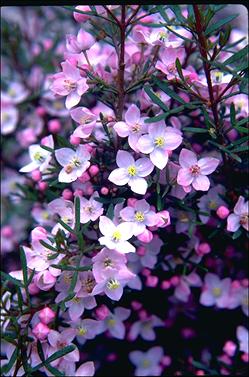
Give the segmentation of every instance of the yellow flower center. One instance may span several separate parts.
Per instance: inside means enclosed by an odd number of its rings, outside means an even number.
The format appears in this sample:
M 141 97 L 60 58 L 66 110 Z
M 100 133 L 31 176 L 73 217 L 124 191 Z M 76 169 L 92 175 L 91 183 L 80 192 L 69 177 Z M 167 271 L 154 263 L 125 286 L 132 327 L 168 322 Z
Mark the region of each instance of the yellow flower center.
M 49 219 L 49 215 L 48 212 L 43 212 L 42 214 L 42 218 L 45 220 Z
M 148 359 L 144 359 L 142 363 L 143 367 L 146 368 L 150 366 L 150 361 Z
M 34 160 L 39 161 L 40 161 L 40 162 L 44 160 L 44 158 L 41 153 L 42 152 L 37 151 L 34 155 Z
M 76 303 L 76 304 L 80 302 L 80 298 L 79 297 L 75 297 L 71 300 L 75 303 Z
M 76 157 L 75 156 L 72 160 L 72 164 L 76 167 L 80 167 L 81 165 L 81 164 L 80 160 Z
M 216 83 L 221 83 L 222 82 L 223 74 L 222 72 L 215 72 L 214 75 L 214 79 Z
M 87 333 L 87 329 L 83 327 L 79 327 L 78 330 L 78 334 L 81 336 L 83 336 Z
M 62 103 L 60 102 L 54 102 L 53 105 L 54 108 L 58 110 L 62 109 L 64 107 Z
M 10 117 L 7 113 L 3 113 L 2 115 L 2 119 L 4 123 L 5 122 L 9 120 L 10 118 Z
M 108 324 L 111 328 L 112 327 L 116 324 L 116 320 L 114 319 L 110 319 L 108 320 Z
M 116 232 L 115 230 L 112 236 L 112 239 L 116 242 L 121 240 L 121 233 L 120 232 L 116 230 Z
M 128 174 L 131 176 L 135 176 L 137 172 L 137 170 L 135 166 L 133 165 L 132 165 L 128 167 Z
M 120 287 L 120 283 L 115 279 L 112 279 L 108 281 L 107 286 L 108 289 L 112 290 L 116 289 Z
M 156 146 L 161 147 L 165 144 L 165 139 L 162 137 L 156 137 L 154 142 Z
M 134 133 L 139 132 L 141 128 L 140 124 L 137 123 L 133 125 L 132 128 L 132 132 Z
M 144 220 L 144 214 L 143 213 L 138 211 L 139 212 L 136 212 L 135 216 L 135 220 L 139 222 L 145 221 Z
M 164 41 L 167 37 L 167 35 L 168 33 L 164 31 L 160 31 L 158 34 L 159 40 Z
M 216 297 L 219 297 L 221 294 L 221 288 L 217 287 L 215 287 L 214 289 L 213 287 L 212 293 L 213 291 L 213 295 Z
M 216 209 L 217 205 L 217 203 L 213 200 L 211 200 L 209 204 L 209 208 L 212 209 Z
M 12 97 L 16 96 L 16 91 L 13 89 L 9 89 L 8 92 L 8 94 Z

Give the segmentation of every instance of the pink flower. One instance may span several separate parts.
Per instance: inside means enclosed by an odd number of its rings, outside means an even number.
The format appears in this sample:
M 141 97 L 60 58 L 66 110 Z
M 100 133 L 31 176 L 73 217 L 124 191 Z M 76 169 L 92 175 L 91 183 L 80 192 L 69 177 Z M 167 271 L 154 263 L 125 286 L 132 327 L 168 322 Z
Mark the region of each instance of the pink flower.
M 40 322 L 33 328 L 32 332 L 35 336 L 37 339 L 42 340 L 46 339 L 50 331 L 49 327 L 45 324 L 41 322 Z
M 79 177 L 87 170 L 90 165 L 89 159 L 91 157 L 85 146 L 79 145 L 75 151 L 69 148 L 62 148 L 55 151 L 55 156 L 60 165 L 64 167 L 60 172 L 58 178 L 59 182 L 73 182 Z
M 148 158 L 141 158 L 136 161 L 134 160 L 133 156 L 129 153 L 125 151 L 118 151 L 116 159 L 117 164 L 119 168 L 112 171 L 108 178 L 109 180 L 117 185 L 122 186 L 126 184 L 130 186 L 132 191 L 139 194 L 144 195 L 146 192 L 148 185 L 146 181 L 143 177 L 148 176 L 153 170 L 153 165 Z
M 75 336 L 75 332 L 74 329 L 65 329 L 67 330 L 63 330 L 60 334 L 59 332 L 54 330 L 50 330 L 50 332 L 48 335 L 48 341 L 49 343 L 52 347 L 51 354 L 55 353 L 57 351 L 66 347 L 66 346 L 73 345 L 72 342 Z M 75 346 L 75 349 L 69 353 L 64 356 L 62 358 L 68 362 L 75 362 L 79 361 L 79 351 Z
M 38 144 L 34 144 L 29 146 L 29 153 L 31 161 L 31 162 L 19 170 L 21 172 L 30 172 L 39 169 L 41 172 L 46 170 L 47 169 L 52 158 L 52 153 L 44 149 Z M 49 136 L 45 138 L 44 145 L 53 148 L 54 144 L 52 135 L 49 135 Z
M 113 249 L 122 253 L 126 253 L 135 252 L 135 247 L 131 245 L 128 241 L 133 235 L 133 224 L 129 222 L 125 222 L 120 224 L 116 226 L 109 218 L 105 216 L 101 216 L 99 223 L 99 228 L 103 236 L 99 238 L 100 245 L 104 245 L 108 248 L 112 250 Z
M 94 376 L 95 370 L 94 363 L 91 361 L 90 361 L 82 364 L 75 372 L 75 376 L 78 377 L 90 376 Z
M 15 130 L 18 120 L 18 111 L 15 106 L 11 103 L 1 100 L 1 134 L 6 135 L 11 133 Z
M 87 32 L 82 29 L 80 29 L 76 38 L 75 36 L 70 34 L 66 35 L 66 47 L 69 52 L 77 54 L 88 49 L 94 45 L 95 41 L 94 37 L 91 34 Z
M 118 271 L 124 270 L 128 273 L 129 271 L 126 266 L 127 260 L 124 254 L 121 253 L 115 250 L 110 250 L 106 248 L 103 248 L 96 256 L 92 258 L 93 264 L 92 272 L 97 283 L 106 280 L 108 277 L 116 275 L 120 272 Z
M 64 198 L 59 198 L 54 200 L 48 204 L 48 209 L 50 213 L 50 214 L 55 215 L 55 214 L 60 216 L 61 220 L 72 228 L 74 227 L 75 219 L 74 209 L 74 205 L 71 201 L 63 199 Z M 56 234 L 59 229 L 61 229 L 67 234 L 69 233 L 61 224 L 57 223 L 53 228 L 51 232 L 52 234 Z
M 212 273 L 207 273 L 205 277 L 205 286 L 200 298 L 200 303 L 205 306 L 211 306 L 215 305 L 219 308 L 224 308 L 228 307 L 230 294 L 231 280 L 230 278 L 226 278 L 222 280 L 220 280 L 218 276 Z
M 95 200 L 95 198 L 99 198 L 99 194 L 96 190 L 92 195 L 88 201 L 86 198 L 80 197 L 80 214 L 81 214 L 80 218 L 80 222 L 84 224 L 91 220 L 92 221 L 94 221 L 98 219 L 103 213 L 103 204 Z
M 162 368 L 159 364 L 163 357 L 163 348 L 158 346 L 156 346 L 146 351 L 148 352 L 137 351 L 137 350 L 130 352 L 129 357 L 130 361 L 134 364 L 136 368 L 134 374 L 136 376 L 160 376 L 162 372 Z
M 247 354 L 249 353 L 248 344 L 248 331 L 245 327 L 241 326 L 238 326 L 236 332 L 239 343 L 239 347 L 240 351 L 241 351 Z
M 117 133 L 120 137 L 127 137 L 128 135 L 128 142 L 130 146 L 134 151 L 138 152 L 137 145 L 137 143 L 139 138 L 142 134 L 147 132 L 147 126 L 144 122 L 144 117 L 141 118 L 140 111 L 138 107 L 136 105 L 132 104 L 128 109 L 125 114 L 125 122 L 121 121 L 116 123 L 114 126 L 114 128 Z
M 156 216 L 155 212 L 150 210 L 150 205 L 146 202 L 147 201 L 143 199 L 136 201 L 136 202 L 134 207 L 129 207 L 131 206 L 126 207 L 120 211 L 120 215 L 123 220 L 126 221 L 133 223 L 133 234 L 136 236 L 144 232 L 146 228 L 146 226 L 153 226 L 157 224 L 158 220 L 157 216 Z
M 97 116 L 88 109 L 85 107 L 78 107 L 70 111 L 71 116 L 74 121 L 80 124 L 73 132 L 73 136 L 81 138 L 86 138 L 90 136 L 96 124 Z
M 179 161 L 181 168 L 178 172 L 177 179 L 177 183 L 183 186 L 187 186 L 192 185 L 195 190 L 206 191 L 210 188 L 210 182 L 206 175 L 208 175 L 215 171 L 219 163 L 218 159 L 210 157 L 206 157 L 202 158 L 198 161 L 195 153 L 184 148 L 180 151 Z
M 155 166 L 162 170 L 166 165 L 168 161 L 168 151 L 171 151 L 175 149 L 181 144 L 182 140 L 181 132 L 171 127 L 166 127 L 163 121 L 162 122 L 154 123 L 148 126 L 148 134 L 144 135 L 139 138 L 137 147 L 141 152 L 146 154 L 150 154 L 150 159 Z
M 64 61 L 66 62 L 61 63 L 62 67 L 62 72 L 55 74 L 53 77 L 54 80 L 51 86 L 51 90 L 56 94 L 63 96 L 67 96 L 65 105 L 67 109 L 70 109 L 79 103 L 82 95 L 87 91 L 89 87 L 86 82 L 86 78 L 81 77 L 79 69 L 77 68 L 68 61 Z
M 234 208 L 234 213 L 230 214 L 227 219 L 227 230 L 231 232 L 236 232 L 240 227 L 241 226 L 248 231 L 249 230 L 248 219 L 248 200 L 246 203 L 244 197 L 240 196 Z

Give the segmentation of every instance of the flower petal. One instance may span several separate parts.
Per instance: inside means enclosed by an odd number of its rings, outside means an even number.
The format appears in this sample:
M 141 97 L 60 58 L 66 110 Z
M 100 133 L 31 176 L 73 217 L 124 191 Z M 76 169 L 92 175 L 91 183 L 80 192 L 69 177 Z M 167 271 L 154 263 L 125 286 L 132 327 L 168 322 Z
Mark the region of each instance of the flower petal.
M 220 161 L 218 159 L 210 157 L 206 157 L 201 159 L 198 161 L 198 166 L 200 167 L 200 171 L 202 175 L 208 175 L 215 171 L 217 167 L 218 166 Z
M 148 135 L 144 135 L 140 137 L 138 141 L 137 146 L 140 152 L 147 154 L 148 154 L 152 152 L 154 148 L 154 144 L 152 138 Z
M 191 184 L 194 178 L 192 174 L 190 173 L 188 169 L 183 168 L 178 171 L 177 179 L 177 183 L 182 186 L 187 186 Z
M 69 93 L 66 99 L 65 104 L 66 108 L 69 109 L 70 109 L 78 104 L 81 98 L 81 96 L 76 92 L 78 91 L 73 91 Z
M 125 120 L 128 124 L 132 125 L 138 123 L 140 119 L 140 111 L 138 107 L 136 105 L 132 104 L 128 109 L 125 114 Z
M 180 153 L 179 158 L 179 164 L 184 168 L 188 168 L 192 166 L 197 164 L 197 158 L 194 152 L 191 151 L 184 148 L 183 148 Z
M 153 171 L 154 167 L 150 160 L 148 158 L 144 157 L 145 158 L 141 158 L 136 161 L 135 165 L 137 169 L 138 176 L 141 177 L 145 177 L 147 176 Z
M 137 177 L 133 177 L 135 178 L 130 179 L 128 183 L 132 191 L 139 194 L 144 195 L 146 192 L 148 185 L 145 179 L 143 178 Z
M 203 175 L 198 175 L 200 176 L 195 177 L 192 183 L 192 185 L 195 190 L 204 191 L 208 191 L 208 190 L 210 186 L 210 182 L 207 176 Z
M 135 164 L 135 161 L 132 155 L 126 151 L 120 150 L 119 150 L 116 157 L 116 162 L 119 168 L 125 168 Z
M 126 184 L 129 182 L 129 178 L 127 170 L 124 168 L 118 168 L 111 172 L 108 178 L 111 182 L 119 186 L 121 186 Z
M 153 150 L 151 154 L 150 152 L 150 158 L 153 164 L 161 170 L 164 169 L 168 161 L 168 154 L 166 150 L 163 150 L 159 148 L 157 148 Z
M 55 151 L 55 153 L 56 160 L 57 160 L 61 166 L 65 166 L 66 165 L 71 161 L 75 154 L 75 151 L 69 148 L 61 148 Z
M 117 133 L 120 137 L 127 137 L 129 134 L 129 128 L 127 124 L 125 122 L 121 121 L 115 124 L 113 128 L 114 128 Z

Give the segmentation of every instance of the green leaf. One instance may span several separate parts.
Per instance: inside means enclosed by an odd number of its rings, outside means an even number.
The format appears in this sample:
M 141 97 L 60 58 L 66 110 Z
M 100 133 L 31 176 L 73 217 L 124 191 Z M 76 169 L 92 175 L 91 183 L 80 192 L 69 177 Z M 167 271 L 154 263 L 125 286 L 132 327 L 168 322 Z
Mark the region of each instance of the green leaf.
M 144 122 L 147 123 L 151 123 L 158 122 L 167 118 L 168 116 L 168 111 L 167 113 L 163 113 L 158 115 L 154 117 L 146 118 Z
M 166 82 L 162 82 L 154 76 L 152 76 L 155 83 L 158 87 L 172 98 L 179 102 L 180 103 L 185 105 L 187 103 L 184 100 L 171 89 L 169 87 L 167 83 Z
M 234 104 L 233 102 L 230 106 L 230 118 L 231 124 L 234 128 L 235 127 L 236 121 L 236 113 Z
M 76 149 L 74 145 L 73 145 L 65 138 L 57 134 L 56 136 L 56 140 L 59 146 L 61 147 L 65 147 L 70 148 L 75 150 Z
M 94 200 L 104 204 L 114 203 L 113 204 L 123 203 L 125 200 L 125 198 L 109 198 L 99 197 L 95 197 Z
M 46 248 L 54 252 L 58 252 L 58 250 L 54 247 L 47 243 L 43 240 L 39 240 L 40 243 Z
M 248 45 L 246 46 L 241 50 L 237 52 L 229 58 L 222 64 L 226 65 L 229 65 L 236 62 L 238 60 L 239 60 L 244 57 L 248 54 Z
M 239 147 L 238 147 L 232 150 L 233 154 L 235 152 L 248 152 L 249 151 L 249 147 L 247 146 L 241 146 Z
M 54 268 L 59 269 L 63 271 L 77 271 L 81 272 L 84 271 L 88 271 L 92 269 L 92 266 L 91 265 L 87 266 L 81 266 L 77 267 L 66 265 L 59 264 L 57 265 L 50 265 Z
M 239 229 L 237 231 L 233 233 L 232 238 L 234 240 L 238 238 L 242 233 L 242 231 L 243 230 Z
M 181 64 L 178 58 L 176 58 L 175 65 L 176 63 L 176 68 L 180 78 L 181 78 L 181 80 L 185 82 L 185 79 L 183 75 Z
M 75 230 L 77 233 L 80 229 L 80 198 L 77 196 L 76 195 L 75 202 Z
M 44 145 L 40 145 L 41 148 L 52 153 L 54 152 L 54 149 L 53 149 L 49 147 Z
M 114 206 L 112 202 L 109 206 L 107 211 L 106 214 L 107 217 L 112 220 L 114 216 Z
M 23 288 L 23 284 L 21 282 L 10 275 L 2 271 L 0 273 L 1 273 L 1 277 L 5 280 L 9 281 L 15 285 L 21 288 Z
M 172 10 L 175 15 L 177 20 L 181 23 L 186 23 L 186 19 L 182 14 L 181 9 L 179 5 L 169 5 L 168 8 Z
M 241 163 L 242 161 L 240 157 L 233 153 L 225 147 L 219 144 L 214 142 L 211 140 L 210 140 L 207 142 L 215 146 L 219 149 L 226 153 L 232 158 L 238 162 Z
M 23 275 L 24 286 L 28 287 L 27 286 L 28 279 L 28 275 L 27 262 L 26 257 L 23 247 L 20 247 L 20 257 L 22 269 Z
M 35 372 L 44 366 L 46 366 L 50 363 L 62 357 L 71 352 L 75 349 L 75 346 L 71 345 L 70 346 L 66 346 L 66 347 L 56 352 L 46 359 L 47 360 L 43 362 L 32 368 L 32 372 Z
M 59 218 L 58 223 L 59 223 L 68 231 L 71 233 L 75 234 L 75 231 L 63 221 L 60 219 Z
M 220 19 L 220 20 L 213 24 L 207 27 L 206 32 L 205 30 L 205 35 L 207 36 L 214 33 L 223 26 L 229 23 L 239 15 L 237 14 L 233 15 L 231 15 L 225 18 Z
M 183 130 L 188 132 L 197 133 L 208 133 L 210 132 L 206 129 L 195 127 L 197 128 L 193 127 L 184 127 Z
M 18 347 L 17 347 L 12 354 L 10 359 L 8 363 L 3 366 L 2 369 L 3 374 L 7 375 L 9 371 L 10 371 L 17 359 L 19 352 L 19 351 Z
M 147 84 L 145 87 L 144 85 L 144 89 L 145 91 L 155 104 L 156 104 L 165 111 L 168 112 L 169 110 L 169 109 L 161 100 L 151 89 Z

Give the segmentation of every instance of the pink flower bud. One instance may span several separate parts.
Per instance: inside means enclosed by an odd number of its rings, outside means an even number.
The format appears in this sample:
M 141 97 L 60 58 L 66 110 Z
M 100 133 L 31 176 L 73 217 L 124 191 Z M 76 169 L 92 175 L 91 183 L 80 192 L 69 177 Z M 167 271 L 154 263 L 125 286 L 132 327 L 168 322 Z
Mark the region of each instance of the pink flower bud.
M 5 225 L 7 226 L 2 227 L 1 232 L 2 236 L 5 237 L 12 237 L 14 233 L 13 232 L 13 228 L 9 225 Z
M 235 353 L 236 349 L 236 345 L 232 340 L 231 342 L 230 340 L 226 342 L 223 348 L 223 350 L 228 356 L 233 357 Z
M 241 287 L 241 285 L 239 281 L 238 280 L 234 280 L 233 282 L 232 280 L 231 286 L 232 284 L 232 288 L 236 289 L 240 289 Z
M 148 229 L 145 229 L 145 231 L 136 237 L 140 240 L 140 241 L 146 243 L 150 243 L 152 241 L 153 237 L 152 231 L 151 233 Z
M 62 193 L 62 197 L 66 200 L 71 200 L 73 198 L 73 194 L 71 190 L 69 189 L 64 189 Z
M 134 207 L 137 201 L 137 199 L 135 198 L 128 198 L 127 203 L 128 206 L 133 207 Z
M 106 360 L 110 362 L 118 360 L 116 359 L 118 358 L 116 353 L 112 353 L 108 355 L 107 356 Z
M 76 189 L 73 194 L 75 196 L 83 196 L 83 191 L 80 189 Z
M 102 304 L 104 305 L 102 305 L 95 310 L 96 315 L 99 320 L 104 320 L 110 313 L 110 312 L 106 305 Z
M 42 117 L 46 115 L 46 111 L 44 107 L 40 106 L 38 107 L 37 107 L 35 111 L 36 111 L 37 115 L 40 115 L 38 116 Z
M 170 366 L 172 361 L 170 356 L 163 356 L 161 360 L 161 364 L 164 366 Z
M 77 12 L 74 12 L 73 15 L 74 19 L 79 23 L 87 21 L 91 16 L 89 15 Z M 84 6 L 76 6 L 75 9 L 83 12 L 91 12 L 91 8 L 87 5 L 82 5 Z
M 40 311 L 38 316 L 39 316 L 40 319 L 43 324 L 47 324 L 49 323 L 55 318 L 56 314 L 55 312 L 48 307 L 46 307 Z
M 210 245 L 207 243 L 202 243 L 198 246 L 197 250 L 197 254 L 200 255 L 204 255 L 210 253 L 211 249 Z
M 179 284 L 180 280 L 178 276 L 174 276 L 170 279 L 170 283 L 174 286 L 177 286 Z
M 85 172 L 77 179 L 82 183 L 84 183 L 90 180 L 91 179 L 89 174 L 87 173 L 89 172 Z
M 109 191 L 110 190 L 106 187 L 102 187 L 100 191 L 102 195 L 108 195 Z
M 73 145 L 79 145 L 81 141 L 81 139 L 80 138 L 73 135 L 71 135 L 70 138 L 70 143 Z
M 40 171 L 37 169 L 33 171 L 32 170 L 31 176 L 33 180 L 37 182 L 40 181 L 42 176 Z
M 139 302 L 134 300 L 134 301 L 131 302 L 131 304 L 132 308 L 136 311 L 141 309 L 142 308 L 142 304 Z
M 56 282 L 56 278 L 47 270 L 45 270 L 40 272 L 35 276 L 34 281 L 34 282 L 37 286 L 39 288 L 44 291 L 48 291 L 50 289 L 54 286 Z
M 226 219 L 229 214 L 229 212 L 230 212 L 228 208 L 224 206 L 220 206 L 217 210 L 216 212 L 217 216 L 221 219 Z
M 140 256 L 144 256 L 146 252 L 146 249 L 142 246 L 141 246 L 137 248 L 137 254 Z
M 241 283 L 243 287 L 248 287 L 249 285 L 249 280 L 246 278 L 242 280 Z
M 205 372 L 202 370 L 198 370 L 197 372 L 196 370 L 196 375 L 201 376 L 205 375 Z
M 169 289 L 171 285 L 170 281 L 164 280 L 161 284 L 161 289 L 165 290 Z
M 140 310 L 138 313 L 139 318 L 140 320 L 144 320 L 148 318 L 148 312 L 147 314 L 146 310 Z
M 150 287 L 154 287 L 153 288 L 157 286 L 158 282 L 158 278 L 157 276 L 153 276 L 151 275 L 147 277 L 146 281 L 145 285 L 146 283 L 146 286 Z
M 28 290 L 31 295 L 35 295 L 35 294 L 39 293 L 40 290 L 35 283 L 30 283 L 28 287 Z
M 85 190 L 87 195 L 92 195 L 94 191 L 94 189 L 92 185 L 88 187 L 87 186 L 86 190 Z
M 61 124 L 59 120 L 60 119 L 53 119 L 48 122 L 48 130 L 52 133 L 56 133 L 60 132 L 61 128 Z
M 245 353 L 241 356 L 242 361 L 245 361 L 243 362 L 248 363 L 249 361 L 249 354 Z
M 41 181 L 39 183 L 38 181 L 38 186 L 40 191 L 45 191 L 48 187 L 48 186 L 47 182 Z
M 158 220 L 157 227 L 163 228 L 169 225 L 170 225 L 170 215 L 168 211 L 164 210 L 157 213 Z
M 95 38 L 89 33 L 82 29 L 80 29 L 77 36 L 77 40 L 80 47 L 80 49 L 84 51 L 89 49 L 93 46 L 95 42 Z
M 44 239 L 47 237 L 47 233 L 46 229 L 40 226 L 36 227 L 31 231 L 31 237 L 32 241 Z
M 48 334 L 49 334 L 50 330 L 48 326 L 47 325 L 40 322 L 33 328 L 32 332 L 35 336 L 37 339 L 42 340 L 46 339 Z
M 53 45 L 53 40 L 51 39 L 46 38 L 48 39 L 43 40 L 43 44 L 45 51 L 48 51 Z
M 143 268 L 142 272 L 141 270 L 142 275 L 147 277 L 148 276 L 152 273 L 151 272 L 148 268 Z
M 92 177 L 98 174 L 99 172 L 99 167 L 96 165 L 92 165 L 92 167 L 91 165 L 89 169 L 88 169 L 90 174 Z

